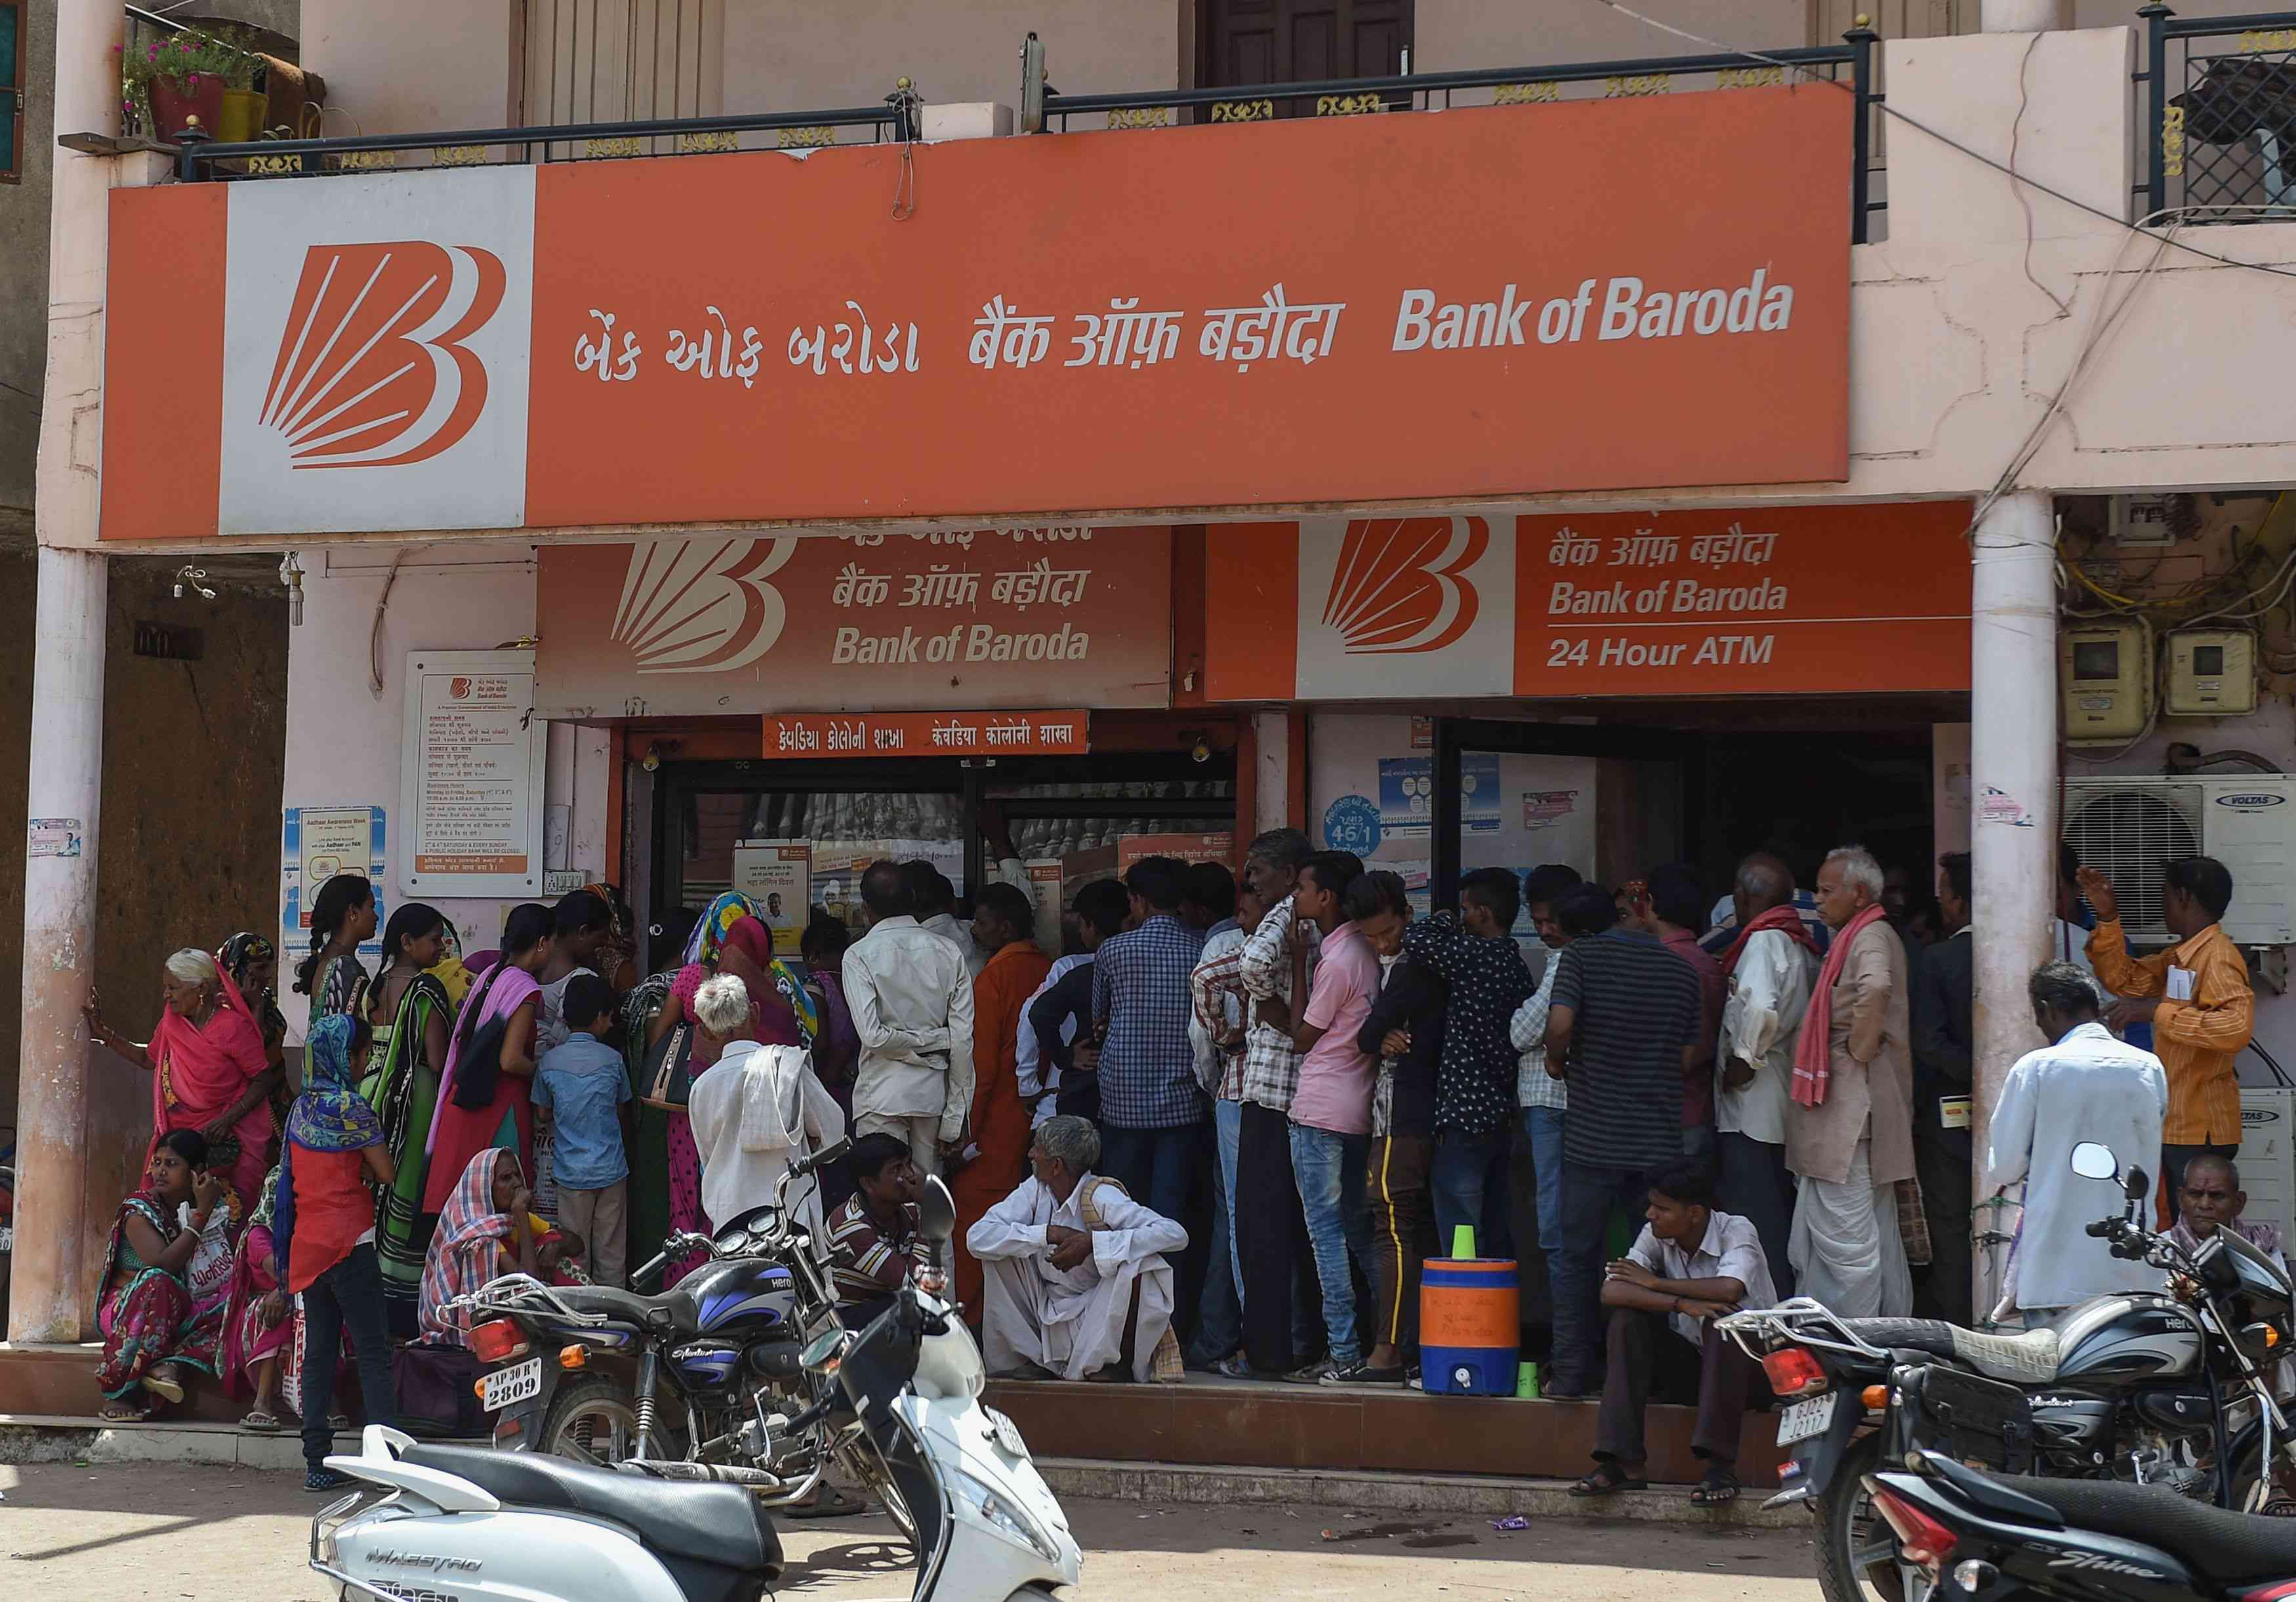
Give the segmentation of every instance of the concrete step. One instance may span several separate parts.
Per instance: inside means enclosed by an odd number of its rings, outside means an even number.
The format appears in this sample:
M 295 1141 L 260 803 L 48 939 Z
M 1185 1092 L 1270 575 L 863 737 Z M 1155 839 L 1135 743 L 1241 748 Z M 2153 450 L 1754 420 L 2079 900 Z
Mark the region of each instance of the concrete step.
M 1056 1493 L 1075 1498 L 1177 1505 L 1242 1504 L 1355 1509 L 1365 1513 L 1605 1519 L 1735 1528 L 1797 1528 L 1808 1523 L 1801 1509 L 1761 1510 L 1762 1492 L 1751 1491 L 1730 1507 L 1709 1509 L 1690 1505 L 1688 1486 L 1669 1486 L 1591 1500 L 1569 1496 L 1569 1481 L 1357 1471 L 1251 1468 L 1045 1457 L 1037 1466 Z M 181 1421 L 115 1426 L 89 1417 L 0 1415 L 0 1464 L 201 1464 L 299 1474 L 303 1470 L 299 1437 L 291 1433 L 264 1435 L 224 1425 Z M 1334 1526 L 1335 1539 L 1351 1539 L 1349 1524 Z M 338 1444 L 351 1450 L 348 1434 Z

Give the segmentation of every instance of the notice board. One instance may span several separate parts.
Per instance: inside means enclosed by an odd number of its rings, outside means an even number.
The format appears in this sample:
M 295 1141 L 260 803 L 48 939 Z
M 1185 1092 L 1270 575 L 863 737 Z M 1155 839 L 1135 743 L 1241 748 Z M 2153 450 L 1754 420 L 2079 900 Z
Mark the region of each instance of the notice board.
M 411 897 L 532 898 L 542 891 L 546 723 L 533 714 L 535 678 L 531 650 L 417 652 L 408 653 L 402 759 L 402 886 Z

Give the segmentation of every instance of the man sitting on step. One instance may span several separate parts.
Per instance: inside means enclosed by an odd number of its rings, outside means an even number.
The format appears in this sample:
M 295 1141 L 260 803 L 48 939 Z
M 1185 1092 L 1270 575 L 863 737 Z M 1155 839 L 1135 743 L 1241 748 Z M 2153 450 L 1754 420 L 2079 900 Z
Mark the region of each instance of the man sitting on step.
M 1032 1175 L 970 1228 L 965 1245 L 984 1268 L 983 1342 L 986 1362 L 994 1376 L 1177 1382 L 1182 1362 L 1171 1330 L 1174 1274 L 1166 1258 L 1186 1249 L 1185 1228 L 1131 1199 L 1119 1182 L 1091 1172 L 1100 1155 L 1101 1138 L 1091 1121 L 1062 1114 L 1037 1128 L 1028 1154 Z
M 1626 1258 L 1609 1263 L 1601 1295 L 1607 1315 L 1607 1366 L 1597 1428 L 1596 1468 L 1573 1486 L 1574 1496 L 1595 1497 L 1645 1487 L 1644 1411 L 1652 1398 L 1697 1406 L 1692 1450 L 1708 1465 L 1702 1482 L 1690 1498 L 1695 1505 L 1714 1506 L 1734 1500 L 1741 1488 L 1734 1466 L 1756 1365 L 1715 1327 L 1714 1320 L 1732 1311 L 1773 1306 L 1777 1299 L 1758 1232 L 1750 1220 L 1714 1210 L 1714 1179 L 1702 1159 L 1686 1156 L 1668 1161 L 1649 1172 L 1647 1222 Z

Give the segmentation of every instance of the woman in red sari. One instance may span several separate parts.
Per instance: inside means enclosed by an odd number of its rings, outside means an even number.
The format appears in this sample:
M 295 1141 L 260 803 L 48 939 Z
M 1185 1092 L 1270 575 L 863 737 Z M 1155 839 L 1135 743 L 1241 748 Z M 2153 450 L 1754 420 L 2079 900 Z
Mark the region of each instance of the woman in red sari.
M 207 1166 L 226 1177 L 239 1197 L 258 1195 L 267 1168 L 266 1148 L 273 1131 L 268 1097 L 279 1077 L 269 1063 L 260 1023 L 232 981 L 207 951 L 186 948 L 167 959 L 162 985 L 163 1009 L 148 1044 L 128 1041 L 103 1023 L 98 1000 L 92 992 L 84 1014 L 93 1039 L 153 1075 L 153 1135 L 147 1164 L 165 1135 L 180 1129 L 199 1131 L 207 1142 Z

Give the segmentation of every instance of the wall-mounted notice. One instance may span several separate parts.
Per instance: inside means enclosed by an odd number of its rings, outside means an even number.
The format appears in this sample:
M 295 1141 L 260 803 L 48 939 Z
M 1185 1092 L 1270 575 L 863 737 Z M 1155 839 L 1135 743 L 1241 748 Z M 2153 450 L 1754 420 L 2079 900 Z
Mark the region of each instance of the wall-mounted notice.
M 813 845 L 808 841 L 751 841 L 734 848 L 732 888 L 747 894 L 764 914 L 778 952 L 795 955 L 799 949 L 810 908 Z
M 378 922 L 389 916 L 384 894 L 387 869 L 385 808 L 370 805 L 290 807 L 283 809 L 282 844 L 282 949 L 296 959 L 309 948 L 310 912 L 320 889 L 331 879 L 346 873 L 367 878 L 375 886 Z M 379 960 L 381 950 L 379 937 L 360 946 L 362 958 Z
M 542 888 L 545 722 L 533 716 L 534 673 L 531 651 L 408 653 L 402 774 L 404 889 L 422 896 L 531 897 Z

